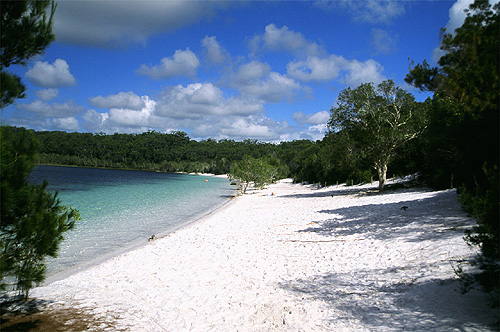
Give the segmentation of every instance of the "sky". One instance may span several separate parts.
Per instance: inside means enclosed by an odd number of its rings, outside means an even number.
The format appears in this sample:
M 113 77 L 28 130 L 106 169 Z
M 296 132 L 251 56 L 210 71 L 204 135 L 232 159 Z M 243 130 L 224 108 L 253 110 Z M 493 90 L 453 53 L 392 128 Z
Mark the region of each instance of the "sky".
M 153 130 L 164 133 L 183 130 L 193 139 L 256 139 L 260 141 L 275 142 L 303 139 L 320 140 L 325 134 L 331 108 L 341 90 L 369 82 L 376 84 L 388 79 L 414 94 L 418 101 L 429 97 L 403 82 L 412 61 L 419 64 L 425 59 L 434 66 L 439 58 L 440 29 L 444 27 L 450 32 L 461 25 L 465 17 L 463 11 L 472 0 L 416 1 L 215 1 L 58 1 L 54 24 L 56 41 L 49 45 L 43 54 L 31 58 L 26 66 L 11 66 L 7 70 L 20 76 L 27 87 L 26 97 L 2 110 L 2 123 L 39 130 L 57 130 L 70 132 L 115 133 L 138 133 Z

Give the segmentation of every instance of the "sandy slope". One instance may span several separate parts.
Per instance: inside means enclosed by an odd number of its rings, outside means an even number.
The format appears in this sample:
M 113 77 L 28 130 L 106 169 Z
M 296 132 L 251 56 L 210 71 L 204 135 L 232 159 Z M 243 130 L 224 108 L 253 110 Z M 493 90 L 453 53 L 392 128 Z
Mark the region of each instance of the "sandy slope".
M 487 331 L 494 318 L 481 293 L 473 292 L 463 295 L 454 290 L 461 288 L 452 268 L 476 253 L 463 242 L 463 230 L 473 223 L 459 209 L 455 191 L 432 191 L 420 188 L 406 189 L 378 193 L 373 185 L 316 189 L 310 186 L 293 185 L 290 181 L 283 181 L 263 191 L 237 198 L 223 209 L 195 224 L 145 246 L 63 280 L 33 290 L 32 296 L 53 302 L 52 307 L 69 306 L 85 310 L 114 324 L 109 330 L 142 331 L 473 331 Z M 95 330 L 103 330 L 106 325 L 96 325 Z

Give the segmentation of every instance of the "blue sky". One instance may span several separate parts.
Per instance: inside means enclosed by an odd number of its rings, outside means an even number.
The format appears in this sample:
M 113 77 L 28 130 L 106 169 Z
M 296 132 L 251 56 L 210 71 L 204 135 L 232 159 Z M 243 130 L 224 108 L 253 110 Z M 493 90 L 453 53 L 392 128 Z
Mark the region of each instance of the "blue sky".
M 421 100 L 427 96 L 406 85 L 403 80 L 409 69 L 409 57 L 417 63 L 425 59 L 434 64 L 438 57 L 440 27 L 452 31 L 462 23 L 465 16 L 463 12 L 471 0 L 445 1 L 371 1 L 138 1 L 58 1 L 54 28 L 56 39 L 43 54 L 31 59 L 26 67 L 11 67 L 7 69 L 20 75 L 27 87 L 27 97 L 2 110 L 2 123 L 41 130 L 61 130 L 71 132 L 138 133 L 150 130 L 162 132 L 185 131 L 193 139 L 257 139 L 263 141 L 278 141 L 300 139 L 321 139 L 324 135 L 330 109 L 342 89 L 364 83 L 391 79 Z

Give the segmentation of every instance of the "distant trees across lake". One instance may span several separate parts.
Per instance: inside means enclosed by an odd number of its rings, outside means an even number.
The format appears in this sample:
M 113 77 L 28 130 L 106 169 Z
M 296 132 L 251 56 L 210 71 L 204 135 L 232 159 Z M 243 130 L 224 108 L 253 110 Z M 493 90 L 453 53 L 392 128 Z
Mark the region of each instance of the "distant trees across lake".
M 345 163 L 345 158 L 332 152 L 341 149 L 343 142 L 330 135 L 319 141 L 299 140 L 278 143 L 268 143 L 250 139 L 239 141 L 225 139 L 219 140 L 210 139 L 199 141 L 189 138 L 187 134 L 179 131 L 168 134 L 151 131 L 138 134 L 117 134 L 70 133 L 58 131 L 33 131 L 34 136 L 39 142 L 38 164 L 149 170 L 153 171 L 227 174 L 246 158 L 260 159 L 280 170 L 275 178 L 292 178 L 297 182 L 332 184 L 339 182 L 359 183 L 369 181 L 378 174 L 370 163 Z M 402 175 L 417 171 L 416 165 L 407 151 L 394 160 L 388 174 Z M 10 132 L 14 135 L 19 134 L 25 129 L 12 127 Z

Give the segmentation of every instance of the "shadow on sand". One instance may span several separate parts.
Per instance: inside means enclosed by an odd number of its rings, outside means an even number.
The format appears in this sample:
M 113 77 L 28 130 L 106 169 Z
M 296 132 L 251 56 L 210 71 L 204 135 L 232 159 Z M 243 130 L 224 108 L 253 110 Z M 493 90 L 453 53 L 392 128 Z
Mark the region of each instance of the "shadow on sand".
M 487 294 L 474 290 L 464 295 L 459 292 L 461 285 L 457 278 L 443 279 L 432 279 L 433 275 L 409 272 L 430 270 L 426 263 L 413 263 L 406 265 L 381 269 L 373 268 L 361 269 L 348 273 L 330 273 L 281 282 L 281 288 L 298 294 L 306 299 L 319 300 L 336 309 L 336 317 L 331 317 L 332 321 L 345 320 L 346 325 L 353 321 L 359 321 L 371 331 L 466 331 L 497 330 L 492 324 L 498 320 L 493 311 L 488 305 Z M 314 222 L 314 226 L 300 231 L 315 233 L 328 239 L 340 236 L 352 236 L 357 239 L 388 240 L 392 243 L 429 241 L 446 244 L 448 238 L 461 237 L 466 229 L 471 227 L 473 221 L 460 211 L 454 190 L 431 192 L 428 198 L 408 200 L 391 203 L 369 204 L 363 205 L 361 200 L 357 202 L 358 206 L 318 211 L 328 215 L 328 219 Z M 337 190 L 339 195 L 365 195 L 364 190 L 350 188 L 346 190 Z M 324 196 L 331 195 L 331 191 L 317 194 Z M 427 189 L 409 189 L 426 193 Z M 382 193 L 391 195 L 397 192 Z M 456 264 L 450 260 L 449 264 Z
M 89 331 L 87 330 L 101 331 L 108 330 L 117 331 L 113 324 L 101 317 L 97 318 L 87 310 L 70 307 L 53 306 L 53 302 L 36 299 L 29 299 L 27 300 L 15 298 L 2 297 L 0 300 L 0 331 L 5 332 L 10 331 L 14 332 L 34 331 L 39 332 L 68 331 Z
M 400 238 L 406 241 L 414 241 L 431 240 L 442 241 L 443 238 L 457 236 L 456 232 L 463 234 L 464 230 L 471 227 L 471 223 L 464 223 L 464 219 L 470 221 L 463 212 L 457 215 L 457 204 L 455 191 L 442 191 L 433 193 L 429 198 L 413 200 L 406 200 L 394 203 L 369 204 L 336 209 L 318 211 L 332 216 L 328 219 L 321 221 L 312 221 L 316 226 L 305 229 L 300 232 L 314 232 L 325 237 L 338 236 L 357 235 L 367 239 L 373 239 L 382 240 Z M 432 227 L 432 232 L 427 231 L 425 226 Z
M 337 274 L 316 275 L 307 279 L 299 279 L 281 283 L 283 289 L 299 294 L 306 300 L 319 300 L 334 308 L 337 316 L 329 318 L 334 323 L 344 320 L 347 324 L 352 321 L 359 321 L 371 331 L 476 331 L 497 330 L 494 325 L 495 319 L 490 308 L 486 304 L 485 294 L 474 290 L 464 295 L 455 290 L 461 286 L 456 279 L 441 280 L 437 279 L 416 283 L 407 280 L 397 281 L 389 285 L 379 285 L 369 277 L 376 275 L 386 275 L 390 277 L 391 271 L 381 270 L 358 271 L 354 281 L 348 276 Z

